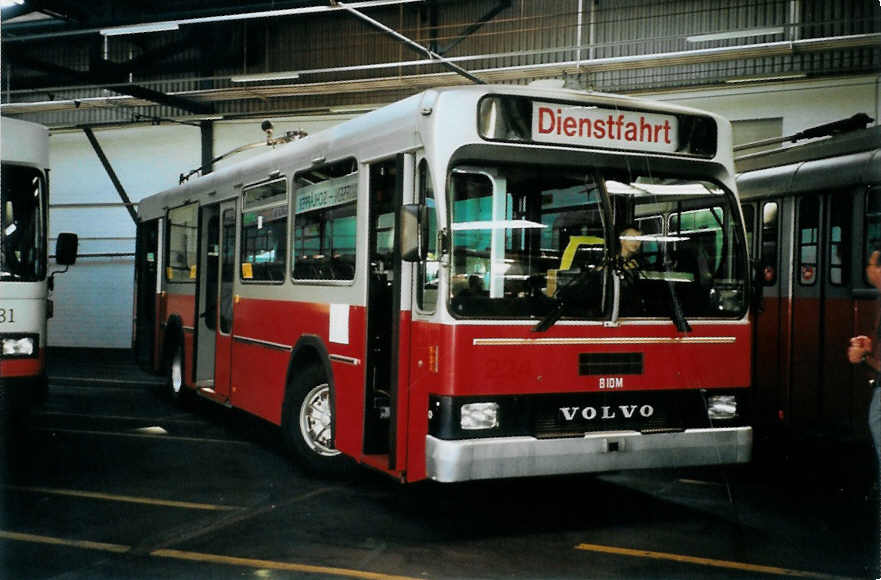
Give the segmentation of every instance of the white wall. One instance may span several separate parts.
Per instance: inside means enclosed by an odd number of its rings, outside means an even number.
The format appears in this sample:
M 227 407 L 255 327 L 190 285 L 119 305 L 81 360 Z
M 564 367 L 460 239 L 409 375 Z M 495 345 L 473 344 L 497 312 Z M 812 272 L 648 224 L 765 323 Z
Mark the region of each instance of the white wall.
M 717 112 L 733 120 L 782 118 L 784 136 L 823 122 L 838 120 L 862 111 L 877 119 L 881 116 L 878 75 L 822 81 L 815 81 L 695 91 L 677 91 L 640 95 Z M 83 258 L 65 275 L 56 279 L 56 315 L 49 323 L 49 345 L 126 348 L 131 345 L 133 278 L 133 257 Z M 94 133 L 132 201 L 176 185 L 180 176 L 201 164 L 201 132 L 196 126 L 165 125 L 100 131 Z M 83 132 L 55 134 L 50 138 L 51 204 L 119 202 L 118 194 Z M 80 253 L 134 253 L 134 225 L 126 210 L 118 208 L 52 208 L 50 236 L 62 231 L 74 231 L 81 236 Z M 261 119 L 214 123 L 214 152 L 215 157 L 241 145 L 266 140 L 260 128 Z M 345 115 L 274 119 L 275 137 L 296 129 L 313 133 L 353 116 Z M 256 155 L 265 149 L 255 149 L 219 163 L 218 167 Z
M 214 150 L 213 155 L 216 157 L 243 145 L 253 143 L 266 141 L 266 135 L 261 129 L 262 120 L 258 119 L 245 120 L 216 123 L 214 129 Z M 271 119 L 273 126 L 273 137 L 277 138 L 285 135 L 286 131 L 304 131 L 309 134 L 314 134 L 357 115 L 325 115 L 296 118 L 276 119 Z M 215 168 L 220 168 L 227 164 L 239 162 L 267 151 L 267 147 L 260 147 L 242 152 L 223 160 L 217 164 Z
M 50 211 L 51 248 L 59 232 L 74 232 L 80 236 L 79 259 L 68 273 L 56 277 L 55 291 L 52 297 L 55 302 L 55 317 L 48 324 L 48 342 L 50 346 L 66 346 L 112 348 L 127 348 L 131 347 L 135 237 L 135 226 L 127 210 L 120 207 L 52 207 Z M 163 125 L 98 131 L 94 133 L 123 187 L 133 202 L 178 184 L 179 175 L 188 172 L 201 164 L 201 133 L 198 127 L 183 125 Z M 57 133 L 50 137 L 50 205 L 75 204 L 122 203 L 118 193 L 83 131 Z M 266 140 L 266 135 L 260 130 L 261 120 L 217 122 L 214 131 L 214 157 L 241 145 Z M 279 136 L 290 130 L 303 130 L 313 134 L 354 115 L 274 120 L 274 135 Z M 263 147 L 236 155 L 219 163 L 217 167 L 237 162 L 265 151 Z M 88 257 L 87 254 L 128 254 L 128 256 Z
M 80 257 L 68 273 L 57 277 L 52 298 L 55 302 L 55 316 L 48 323 L 48 342 L 50 346 L 129 348 L 131 343 L 134 256 L 88 258 L 87 254 L 133 254 L 135 247 L 135 226 L 127 210 L 122 207 L 101 208 L 91 207 L 59 208 L 53 206 L 50 210 L 50 238 L 63 231 L 76 232 L 80 237 Z M 201 162 L 199 128 L 173 125 L 156 127 L 95 131 L 95 136 L 131 200 L 135 201 L 176 184 L 179 174 Z M 122 203 L 113 184 L 84 133 L 78 132 L 54 134 L 50 138 L 50 204 Z
M 832 80 L 804 81 L 739 87 L 734 84 L 729 88 L 699 91 L 656 93 L 648 93 L 642 96 L 706 110 L 720 114 L 732 121 L 783 117 L 783 135 L 790 135 L 806 128 L 849 117 L 860 112 L 866 113 L 878 123 L 881 116 L 881 98 L 878 74 Z

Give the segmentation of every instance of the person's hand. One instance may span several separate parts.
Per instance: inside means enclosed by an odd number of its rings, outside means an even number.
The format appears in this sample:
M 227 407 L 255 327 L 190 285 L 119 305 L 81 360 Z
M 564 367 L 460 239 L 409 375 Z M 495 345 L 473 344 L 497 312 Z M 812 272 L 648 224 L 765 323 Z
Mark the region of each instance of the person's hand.
M 847 356 L 850 363 L 855 364 L 861 363 L 866 355 L 872 352 L 872 342 L 870 338 L 864 335 L 860 335 L 850 339 L 849 345 L 847 351 Z

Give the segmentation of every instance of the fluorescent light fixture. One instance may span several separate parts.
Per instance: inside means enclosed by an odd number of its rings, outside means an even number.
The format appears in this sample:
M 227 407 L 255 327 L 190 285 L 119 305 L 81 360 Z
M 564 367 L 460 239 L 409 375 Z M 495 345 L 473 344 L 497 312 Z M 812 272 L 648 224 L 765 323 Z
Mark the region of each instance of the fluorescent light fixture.
M 806 73 L 793 73 L 789 74 L 784 74 L 764 76 L 753 76 L 739 77 L 728 79 L 724 82 L 731 84 L 761 82 L 766 82 L 790 80 L 802 78 L 806 78 Z
M 201 24 L 265 18 L 272 18 L 295 15 L 322 13 L 343 10 L 342 6 L 309 6 L 305 7 L 211 16 L 141 24 L 137 25 L 113 27 L 99 30 L 102 35 L 108 36 L 132 34 L 173 30 L 177 30 L 180 25 Z M 347 3 L 346 6 L 350 8 L 362 9 L 424 1 L 425 0 L 373 0 Z
M 770 28 L 761 28 L 738 30 L 726 32 L 691 36 L 687 37 L 686 41 L 692 43 L 745 38 L 749 37 L 779 34 L 784 34 L 784 27 L 772 27 Z
M 372 104 L 365 104 L 363 105 L 351 105 L 331 107 L 329 109 L 330 113 L 338 114 L 359 113 L 367 113 L 379 108 L 380 105 Z
M 276 72 L 252 74 L 234 75 L 230 77 L 230 81 L 238 83 L 253 82 L 281 80 L 295 79 L 299 78 L 299 73 L 292 71 L 280 71 Z
M 545 224 L 526 220 L 488 220 L 482 221 L 461 222 L 452 224 L 452 231 L 458 231 L 494 230 L 507 229 L 541 229 L 549 227 Z
M 22 5 L 24 4 L 24 0 L 0 0 L 0 8 L 6 8 L 11 7 L 17 5 Z
M 157 32 L 178 30 L 180 25 L 176 22 L 156 22 L 137 25 L 133 25 L 113 27 L 100 30 L 100 34 L 106 36 L 116 36 L 134 34 Z

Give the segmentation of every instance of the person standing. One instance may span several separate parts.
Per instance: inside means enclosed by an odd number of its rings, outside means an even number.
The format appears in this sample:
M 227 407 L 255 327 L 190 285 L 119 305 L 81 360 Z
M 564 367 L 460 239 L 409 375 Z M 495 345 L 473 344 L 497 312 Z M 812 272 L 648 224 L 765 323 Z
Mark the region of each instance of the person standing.
M 869 408 L 869 427 L 878 461 L 876 468 L 881 469 L 881 319 L 876 319 L 874 338 L 863 335 L 851 337 L 847 352 L 849 362 L 855 365 L 866 365 L 873 371 L 874 383 Z M 866 278 L 877 289 L 881 292 L 881 244 L 876 244 L 870 256 L 866 269 Z

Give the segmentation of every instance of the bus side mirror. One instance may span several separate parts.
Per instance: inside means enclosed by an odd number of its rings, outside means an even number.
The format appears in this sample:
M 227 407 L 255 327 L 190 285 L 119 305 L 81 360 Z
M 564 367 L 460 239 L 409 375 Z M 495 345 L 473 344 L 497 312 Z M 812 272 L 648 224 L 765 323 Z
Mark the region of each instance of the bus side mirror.
M 78 251 L 78 238 L 77 234 L 71 233 L 60 233 L 57 238 L 56 251 L 56 263 L 61 266 L 69 266 L 75 263 Z
M 404 204 L 401 210 L 400 244 L 401 260 L 408 262 L 418 262 L 424 260 L 428 252 L 429 238 L 428 226 L 429 228 L 428 210 L 427 206 L 420 204 Z

